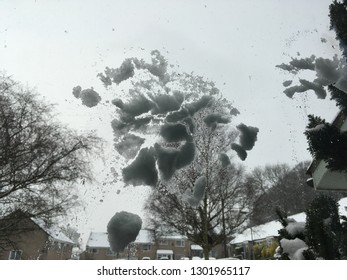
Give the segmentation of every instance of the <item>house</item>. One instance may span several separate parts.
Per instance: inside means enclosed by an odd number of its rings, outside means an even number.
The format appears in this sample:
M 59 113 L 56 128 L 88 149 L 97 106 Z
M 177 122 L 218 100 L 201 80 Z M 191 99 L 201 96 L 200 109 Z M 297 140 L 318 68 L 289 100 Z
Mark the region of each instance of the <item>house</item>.
M 52 226 L 48 226 L 40 219 L 28 217 L 20 211 L 17 211 L 8 216 L 12 217 L 15 215 L 19 218 L 15 225 L 18 230 L 14 230 L 12 235 L 8 237 L 9 242 L 7 246 L 0 251 L 0 260 L 63 260 L 70 259 L 72 254 L 72 250 L 75 245 L 74 242 L 64 235 L 59 228 L 53 225 Z M 0 222 L 0 229 L 10 220 L 5 217 Z
M 334 172 L 329 170 L 325 161 L 321 160 L 314 159 L 308 169 L 307 174 L 312 177 L 307 181 L 309 185 L 317 190 L 336 191 L 347 191 L 347 172 Z M 332 123 L 342 131 L 347 131 L 347 118 L 341 110 L 337 116 Z
M 108 240 L 107 232 L 91 232 L 86 245 L 86 250 L 80 255 L 80 259 L 89 260 L 97 260 L 126 259 L 166 259 L 177 260 L 194 256 L 202 257 L 202 248 L 199 246 L 194 244 L 184 236 L 180 235 L 174 235 L 162 236 L 159 238 L 155 239 L 152 231 L 145 229 L 141 229 L 135 241 L 128 246 L 125 250 L 117 255 L 111 249 Z
M 230 256 L 238 256 L 244 259 L 255 259 L 254 250 L 256 246 L 262 246 L 271 247 L 272 244 L 276 244 L 278 239 L 278 230 L 282 228 L 282 224 L 276 220 L 264 224 L 248 228 L 241 233 L 236 235 L 230 243 Z M 298 213 L 300 214 L 293 215 L 287 218 L 292 218 L 298 222 L 304 222 L 306 218 L 305 213 Z
M 150 231 L 148 230 L 140 230 L 140 231 L 135 241 L 124 250 L 124 252 L 117 254 L 112 251 L 109 244 L 108 238 L 108 234 L 105 232 L 91 232 L 87 241 L 86 250 L 80 255 L 80 259 L 87 260 L 109 260 L 122 258 L 127 259 L 141 259 L 144 257 L 148 257 L 151 259 L 155 259 L 155 254 L 152 253 L 152 250 L 155 243 Z
M 255 259 L 255 254 L 256 248 L 260 246 L 275 249 L 272 245 L 276 243 L 276 248 L 279 235 L 278 232 L 282 227 L 281 223 L 277 220 L 275 220 L 270 222 L 260 225 L 248 228 L 241 233 L 234 236 L 234 237 L 230 243 L 230 255 L 234 255 L 239 256 L 246 259 Z M 347 216 L 347 197 L 339 200 L 339 214 L 342 215 Z M 297 222 L 306 222 L 306 214 L 303 212 L 297 214 L 289 216 L 288 218 L 292 218 Z

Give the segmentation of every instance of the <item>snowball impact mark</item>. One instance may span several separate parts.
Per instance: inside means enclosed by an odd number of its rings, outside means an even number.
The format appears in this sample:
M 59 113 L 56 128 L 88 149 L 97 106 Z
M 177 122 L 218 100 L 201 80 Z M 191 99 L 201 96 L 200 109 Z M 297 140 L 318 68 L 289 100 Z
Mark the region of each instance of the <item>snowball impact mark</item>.
M 238 157 L 243 161 L 247 158 L 247 153 L 244 148 L 240 146 L 240 145 L 236 143 L 232 143 L 231 148 L 233 150 L 237 153 Z
M 327 59 L 320 57 L 311 56 L 310 58 L 300 59 L 293 59 L 287 64 L 283 64 L 275 66 L 291 73 L 298 74 L 302 70 L 308 70 L 316 72 L 316 77 L 313 81 L 309 81 L 305 79 L 299 79 L 299 85 L 287 87 L 292 84 L 286 81 L 282 84 L 287 88 L 283 91 L 289 98 L 293 97 L 295 93 L 305 92 L 312 89 L 319 99 L 325 99 L 327 94 L 325 87 L 332 84 L 337 88 L 342 91 L 347 92 L 347 67 L 345 61 L 337 58 L 337 54 L 331 59 Z
M 165 148 L 161 147 L 157 142 L 154 146 L 157 156 L 158 168 L 160 172 L 161 178 L 161 179 L 165 181 L 171 179 L 176 170 L 176 165 L 178 154 L 181 152 L 177 149 L 171 148 Z
M 119 154 L 123 156 L 128 159 L 134 158 L 140 149 L 142 145 L 145 141 L 145 139 L 129 133 L 129 134 L 124 135 L 120 142 L 115 144 L 115 147 Z
M 189 204 L 193 207 L 197 207 L 200 203 L 204 196 L 207 183 L 207 179 L 206 176 L 201 176 L 195 181 L 193 193 L 192 194 L 187 200 Z
M 238 109 L 236 108 L 232 108 L 230 111 L 230 115 L 235 116 L 239 115 L 240 113 Z
M 160 135 L 168 142 L 177 142 L 185 140 L 189 137 L 189 134 L 188 133 L 185 125 L 180 123 L 169 123 L 162 125 L 160 131 Z
M 156 186 L 160 174 L 162 179 L 168 180 L 172 177 L 176 170 L 187 166 L 192 163 L 195 157 L 196 149 L 193 138 L 196 132 L 196 125 L 194 119 L 194 115 L 201 110 L 212 107 L 216 101 L 226 105 L 222 113 L 211 110 L 212 114 L 205 118 L 205 125 L 213 130 L 220 124 L 229 124 L 232 115 L 238 115 L 239 111 L 230 104 L 220 93 L 213 82 L 207 81 L 202 77 L 186 73 L 176 73 L 172 69 L 168 72 L 168 63 L 159 51 L 151 51 L 152 59 L 150 63 L 138 58 L 126 58 L 118 68 L 106 68 L 104 72 L 97 75 L 106 87 L 113 84 L 120 85 L 123 81 L 128 90 L 120 89 L 117 97 L 112 100 L 116 114 L 111 124 L 115 138 L 114 147 L 123 158 L 133 160 L 129 165 L 122 169 L 123 179 L 126 184 Z M 158 131 L 165 143 L 175 143 L 175 147 L 180 147 L 174 150 L 167 149 L 165 145 L 154 144 L 153 138 L 145 136 L 157 136 Z M 80 88 L 76 87 L 74 92 L 76 96 L 80 96 L 79 92 Z
M 93 107 L 97 105 L 101 100 L 101 98 L 99 94 L 91 88 L 92 89 L 86 89 L 81 91 L 80 96 L 81 101 L 82 99 L 82 104 L 88 107 Z
M 206 107 L 207 107 L 211 106 L 213 101 L 213 97 L 208 95 L 203 95 L 199 100 L 186 105 L 185 106 L 186 110 L 187 109 L 191 116 L 192 116 L 197 112 Z
M 299 79 L 299 81 L 304 88 L 304 91 L 310 90 L 310 89 L 314 91 L 317 97 L 317 98 L 321 99 L 325 99 L 327 94 L 325 90 L 322 85 L 321 85 L 317 83 L 308 81 L 304 79 Z
M 117 136 L 123 135 L 129 132 L 132 128 L 137 129 L 141 128 L 145 126 L 151 122 L 152 118 L 150 115 L 149 117 L 137 118 L 133 117 L 126 114 L 121 114 L 120 116 L 120 120 L 115 119 L 111 121 L 111 126 L 113 129 L 114 134 Z
M 223 169 L 224 168 L 231 164 L 230 159 L 227 154 L 223 153 L 222 152 L 219 156 L 219 160 L 221 161 L 222 165 Z
M 73 88 L 73 95 L 77 98 L 81 97 L 80 96 L 81 90 L 82 90 L 81 86 L 77 86 Z
M 125 104 L 119 99 L 114 100 L 112 103 L 118 107 L 121 111 L 124 115 L 124 113 L 130 116 L 130 117 L 134 117 L 139 116 L 150 111 L 154 106 L 154 103 L 152 102 L 148 99 L 142 94 L 137 94 L 127 103 Z
M 82 90 L 81 86 L 77 86 L 75 87 L 74 87 L 72 92 L 75 97 L 80 99 L 82 100 L 82 104 L 90 108 L 96 106 L 101 100 L 101 98 L 99 94 L 91 88 L 92 89 L 86 89 Z
M 160 114 L 166 114 L 166 113 L 179 110 L 181 105 L 183 101 L 183 95 L 180 93 L 176 92 L 173 96 L 166 94 L 162 94 L 151 98 L 154 104 L 153 108 L 151 112 L 151 113 L 155 115 Z
M 182 122 L 183 123 L 187 125 L 187 128 L 190 134 L 194 134 L 195 132 L 195 124 L 192 118 L 190 117 L 183 119 Z
M 167 115 L 165 120 L 168 122 L 177 122 L 182 120 L 190 116 L 190 115 L 187 109 L 183 108 L 180 109 L 180 110 L 173 112 Z
M 238 125 L 237 128 L 240 132 L 240 146 L 245 150 L 250 150 L 254 147 L 255 143 L 257 140 L 257 135 L 259 131 L 260 130 L 256 127 L 248 126 L 242 123 Z
M 124 61 L 119 68 L 114 69 L 112 68 L 106 67 L 104 73 L 99 73 L 97 76 L 103 83 L 106 87 L 112 85 L 113 82 L 118 85 L 122 82 L 128 79 L 133 77 L 135 74 L 135 68 L 138 69 L 147 70 L 153 75 L 159 78 L 163 83 L 167 83 L 169 81 L 169 77 L 170 76 L 166 75 L 167 69 L 167 62 L 163 56 L 161 55 L 159 51 L 155 50 L 151 52 L 152 58 L 152 63 L 146 63 L 145 61 L 134 58 L 129 58 Z
M 290 60 L 290 65 L 297 71 L 302 70 L 300 69 L 314 70 L 315 66 L 314 64 L 315 58 L 315 57 L 313 54 L 311 57 L 307 58 L 299 58 L 301 59 L 293 58 L 291 62 Z
M 158 181 L 158 174 L 156 168 L 156 164 L 155 151 L 152 147 L 150 148 L 145 148 L 141 149 L 138 155 L 135 159 L 129 166 L 125 167 L 122 171 L 124 182 L 127 184 L 131 184 L 135 186 L 142 185 L 146 185 L 150 186 L 155 187 Z
M 134 214 L 124 211 L 120 212 L 117 212 L 110 220 L 107 227 L 108 238 L 110 245 L 112 251 L 118 253 L 123 251 L 131 242 L 135 241 L 138 234 L 142 226 L 142 220 L 138 215 Z
M 282 83 L 284 87 L 287 87 L 291 85 L 292 84 L 292 80 L 289 80 L 285 81 Z
M 192 163 L 195 157 L 195 145 L 192 139 L 189 137 L 186 142 L 185 144 L 180 147 L 180 152 L 177 157 L 176 164 L 176 169 L 179 169 L 184 167 L 187 166 Z
M 176 171 L 177 170 L 186 166 L 190 164 L 194 160 L 195 154 L 195 143 L 187 141 L 184 145 L 177 149 L 171 148 L 162 148 L 157 142 L 154 146 L 156 153 L 158 166 L 159 172 L 160 170 L 161 179 L 165 181 L 170 180 Z
M 212 113 L 204 118 L 204 121 L 207 127 L 211 128 L 213 131 L 217 126 L 217 124 L 225 124 L 230 123 L 230 118 L 229 118 L 218 113 Z
M 109 86 L 113 83 L 120 84 L 121 82 L 126 80 L 134 76 L 135 72 L 134 71 L 134 67 L 133 63 L 131 59 L 126 59 L 121 65 L 120 67 L 116 69 L 111 69 L 113 68 L 106 67 L 104 74 L 100 73 L 97 75 L 104 84 L 105 86 Z

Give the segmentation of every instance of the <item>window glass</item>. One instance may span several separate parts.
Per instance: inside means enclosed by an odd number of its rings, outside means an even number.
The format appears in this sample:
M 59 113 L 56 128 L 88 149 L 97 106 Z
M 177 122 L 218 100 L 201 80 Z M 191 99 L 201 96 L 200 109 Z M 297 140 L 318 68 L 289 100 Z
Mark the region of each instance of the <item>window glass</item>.
M 12 260 L 20 260 L 22 255 L 22 250 L 12 250 L 11 252 L 10 250 L 9 259 Z

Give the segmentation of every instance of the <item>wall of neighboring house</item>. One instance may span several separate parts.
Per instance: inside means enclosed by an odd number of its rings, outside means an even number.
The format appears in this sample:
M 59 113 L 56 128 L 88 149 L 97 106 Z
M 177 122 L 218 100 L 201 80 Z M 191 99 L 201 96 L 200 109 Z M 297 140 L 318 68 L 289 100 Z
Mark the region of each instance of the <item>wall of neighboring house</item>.
M 49 237 L 46 232 L 45 232 L 30 219 L 29 218 L 23 221 L 26 225 L 27 231 L 20 233 L 15 236 L 11 237 L 11 240 L 14 244 L 13 248 L 8 248 L 7 250 L 0 252 L 0 259 L 4 260 L 8 260 L 10 257 L 18 259 L 29 260 L 39 259 L 40 260 L 63 260 L 71 258 L 72 249 L 72 245 L 63 245 L 59 242 L 54 243 L 50 242 Z
M 190 255 L 190 246 L 191 242 L 185 239 L 163 239 L 158 241 L 157 250 L 172 250 L 174 255 L 173 256 L 174 259 L 180 259 L 183 257 L 189 257 Z
M 244 259 L 272 259 L 274 254 L 275 250 L 279 244 L 278 237 L 271 236 L 266 238 L 252 241 L 246 241 L 242 243 L 232 244 L 230 247 L 230 255 L 238 257 Z
M 157 250 L 173 250 L 173 259 L 178 260 L 182 258 L 190 258 L 193 256 L 197 256 L 202 257 L 202 251 L 193 253 L 191 249 L 192 242 L 186 239 L 175 239 L 163 239 L 159 240 L 155 243 L 140 243 L 132 244 L 131 249 L 126 249 L 118 255 L 112 253 L 109 247 L 87 247 L 85 251 L 80 255 L 80 260 L 101 260 L 124 259 L 136 259 L 141 260 L 144 258 L 157 259 Z M 219 245 L 219 246 L 214 247 L 210 254 L 211 257 L 219 258 L 224 257 L 223 246 Z
M 113 253 L 111 252 L 110 248 L 99 247 L 95 247 L 91 248 L 87 247 L 85 251 L 80 255 L 80 260 L 110 260 L 115 259 L 118 257 Z
M 183 257 L 189 257 L 190 253 L 190 246 L 191 242 L 182 239 L 182 240 L 173 239 L 171 240 L 166 239 L 165 242 L 149 243 L 138 243 L 134 244 L 128 249 L 118 255 L 112 253 L 110 248 L 100 248 L 94 247 L 92 248 L 87 246 L 86 251 L 81 254 L 80 257 L 81 260 L 108 260 L 120 258 L 127 259 L 138 259 L 140 260 L 144 258 L 157 259 L 157 250 L 172 250 L 174 254 L 173 259 L 179 259 Z
M 139 243 L 135 245 L 135 251 L 136 249 L 135 256 L 136 258 L 140 260 L 144 258 L 156 259 L 156 251 L 158 248 L 158 246 L 154 243 Z
M 49 242 L 46 247 L 46 254 L 43 255 L 41 259 L 50 260 L 66 260 L 71 259 L 73 246 L 72 244 L 63 243 L 58 241 L 53 241 L 55 242 Z

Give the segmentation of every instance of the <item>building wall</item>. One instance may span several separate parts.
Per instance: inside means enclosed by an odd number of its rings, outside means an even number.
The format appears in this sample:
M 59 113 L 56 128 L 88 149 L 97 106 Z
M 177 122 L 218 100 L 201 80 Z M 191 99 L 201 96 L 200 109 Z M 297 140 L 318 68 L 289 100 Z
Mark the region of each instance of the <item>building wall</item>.
M 153 260 L 157 258 L 157 250 L 173 250 L 173 259 L 190 258 L 193 256 L 198 256 L 202 257 L 202 251 L 198 254 L 192 254 L 191 249 L 192 242 L 185 239 L 183 244 L 178 241 L 178 239 L 165 239 L 165 243 L 160 241 L 160 240 L 155 243 L 139 243 L 133 244 L 131 248 L 126 249 L 118 255 L 112 254 L 110 248 L 100 248 L 94 247 L 92 248 L 87 246 L 86 250 L 80 256 L 80 260 L 101 260 L 124 259 L 136 259 L 140 260 L 148 257 Z M 211 257 L 219 258 L 223 257 L 223 246 L 216 246 L 211 252 Z
M 117 257 L 116 255 L 111 253 L 110 250 L 110 248 L 100 248 L 97 247 L 93 248 L 87 248 L 80 256 L 80 260 L 108 260 L 117 259 Z
M 279 244 L 278 237 L 267 237 L 267 238 L 251 241 L 246 241 L 242 243 L 234 244 L 230 245 L 230 255 L 238 257 L 244 259 L 272 259 L 274 254 L 275 250 Z
M 36 259 L 43 260 L 63 260 L 71 258 L 72 249 L 72 245 L 61 245 L 60 243 L 56 243 L 52 244 L 49 240 L 49 236 L 44 231 L 28 218 L 22 222 L 26 227 L 29 231 L 24 232 L 11 237 L 11 241 L 15 243 L 14 247 L 0 252 L 0 260 L 8 260 L 11 250 L 22 250 L 21 259 L 26 260 L 32 260 Z

